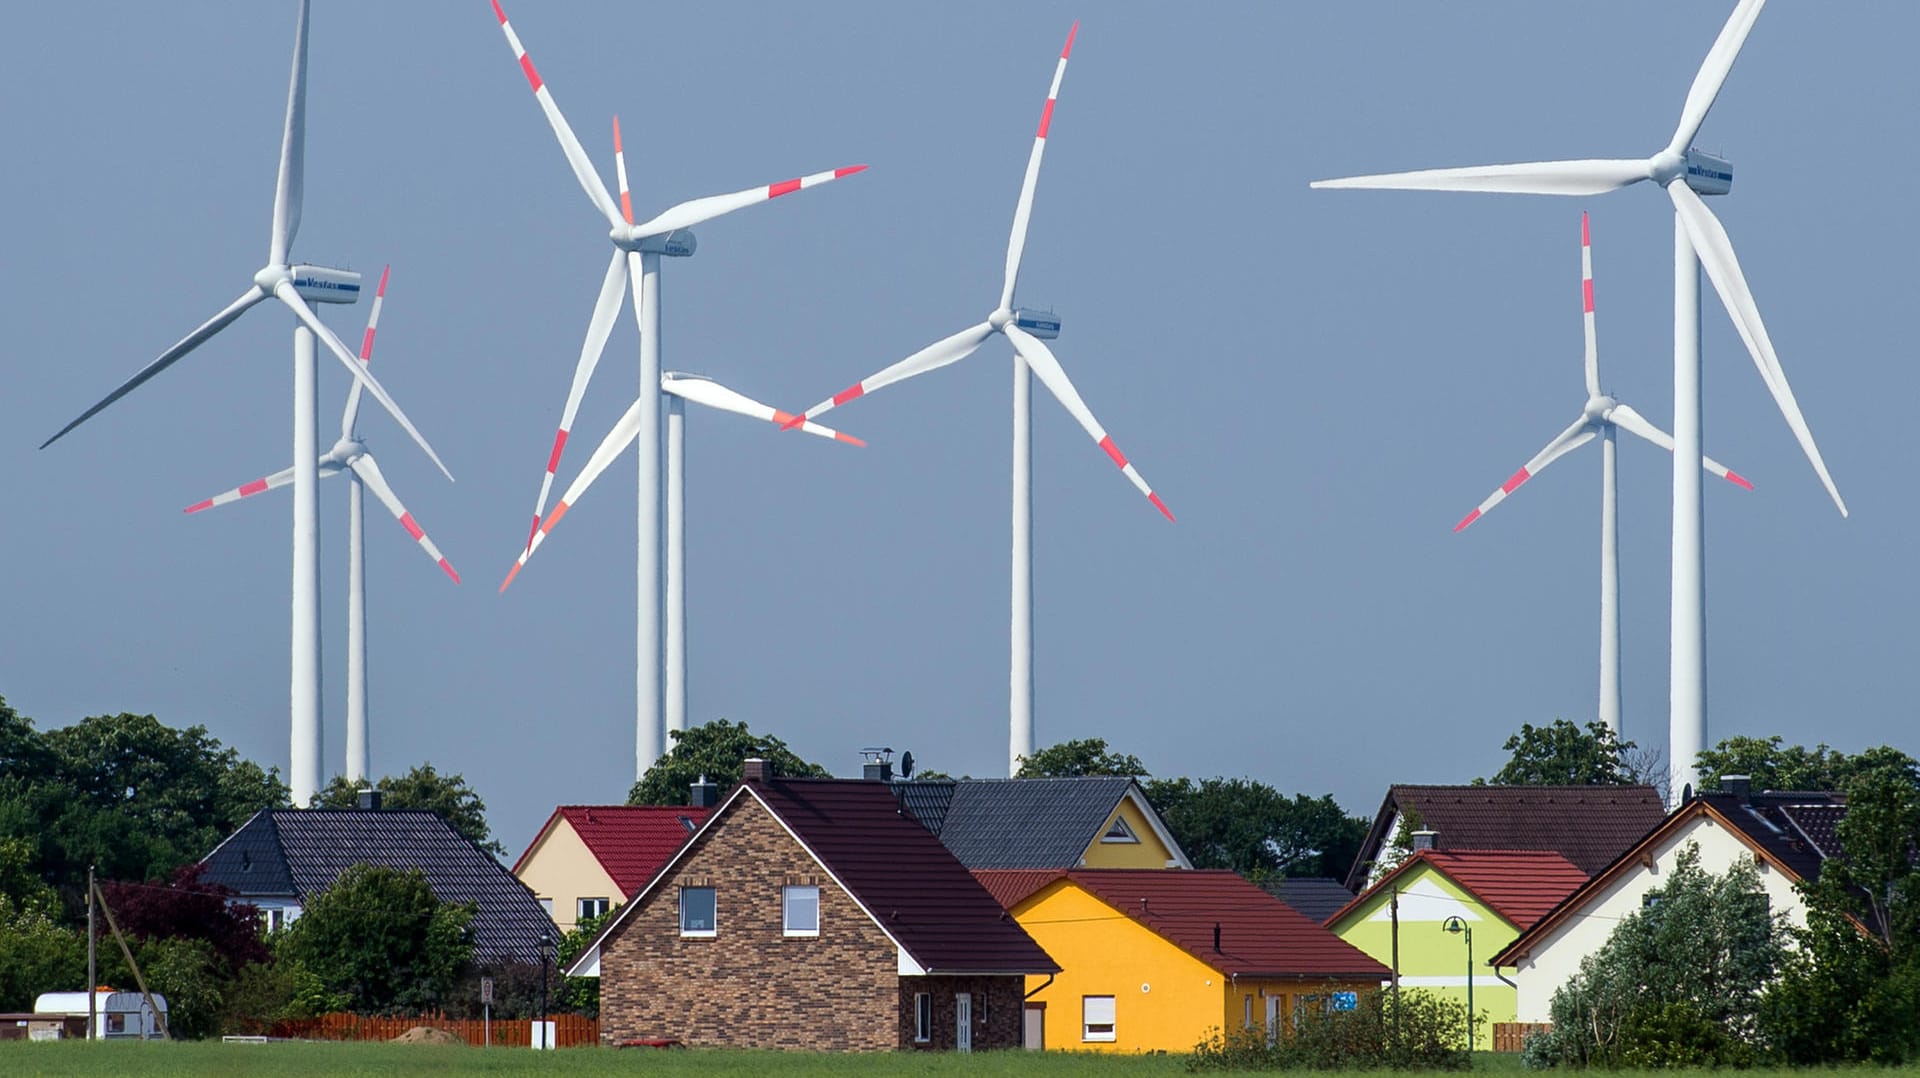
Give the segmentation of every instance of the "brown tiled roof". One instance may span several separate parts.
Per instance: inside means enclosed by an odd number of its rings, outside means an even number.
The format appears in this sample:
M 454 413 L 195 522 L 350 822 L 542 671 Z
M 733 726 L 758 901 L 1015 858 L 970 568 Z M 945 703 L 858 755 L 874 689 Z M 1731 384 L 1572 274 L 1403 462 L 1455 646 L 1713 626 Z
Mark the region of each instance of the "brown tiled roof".
M 1505 850 L 1471 850 L 1445 851 L 1422 850 L 1413 855 L 1324 922 L 1331 926 L 1420 864 L 1428 864 L 1468 892 L 1498 916 L 1523 931 L 1587 881 L 1588 875 L 1553 851 Z
M 1389 969 L 1230 870 L 1076 869 L 1060 871 L 976 870 L 975 875 L 1010 908 L 1058 880 L 1068 880 L 1222 974 L 1232 976 L 1375 979 L 1389 976 Z
M 558 807 L 541 832 L 543 838 L 561 818 L 568 822 L 626 898 L 633 896 L 650 880 L 655 872 L 682 847 L 713 809 L 684 806 L 572 805 Z M 531 845 L 512 869 L 516 876 L 535 846 Z
M 1424 828 L 1437 832 L 1438 849 L 1513 850 L 1546 850 L 1556 852 L 1587 875 L 1599 871 L 1661 822 L 1666 810 L 1656 790 L 1646 785 L 1542 786 L 1445 786 L 1393 785 L 1389 791 L 1345 883 L 1356 890 L 1366 884 L 1369 867 L 1392 838 L 1388 831 L 1397 812 L 1416 812 Z
M 928 973 L 1052 973 L 1060 969 L 930 831 L 904 812 L 886 783 L 865 780 L 777 779 L 746 781 L 747 791 L 761 800 Z

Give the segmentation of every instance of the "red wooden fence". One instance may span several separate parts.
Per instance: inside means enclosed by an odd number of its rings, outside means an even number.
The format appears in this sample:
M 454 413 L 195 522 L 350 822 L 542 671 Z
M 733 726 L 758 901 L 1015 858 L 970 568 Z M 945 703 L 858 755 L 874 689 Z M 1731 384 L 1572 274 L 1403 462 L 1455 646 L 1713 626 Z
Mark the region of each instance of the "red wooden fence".
M 372 1017 L 343 1013 L 331 1013 L 314 1018 L 289 1020 L 276 1023 L 270 1034 L 277 1037 L 318 1040 L 391 1040 L 416 1027 L 426 1027 L 447 1031 L 474 1046 L 481 1046 L 488 1040 L 482 1019 L 452 1019 L 440 1014 L 392 1017 Z M 554 1022 L 554 1039 L 558 1047 L 590 1046 L 599 1044 L 599 1020 L 570 1014 L 554 1014 L 550 1020 Z M 491 1045 L 496 1046 L 529 1048 L 532 1042 L 531 1019 L 494 1019 L 491 1024 Z

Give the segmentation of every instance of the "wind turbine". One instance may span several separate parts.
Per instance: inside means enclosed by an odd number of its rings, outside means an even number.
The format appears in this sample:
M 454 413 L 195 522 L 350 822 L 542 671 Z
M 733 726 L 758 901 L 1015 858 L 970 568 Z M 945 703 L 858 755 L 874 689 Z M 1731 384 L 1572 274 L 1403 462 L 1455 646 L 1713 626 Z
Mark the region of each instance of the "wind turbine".
M 1174 516 L 1123 454 L 1083 400 L 1042 338 L 1057 338 L 1061 322 L 1054 315 L 1012 306 L 1042 158 L 1057 97 L 1078 28 L 1075 22 L 1059 57 L 1039 123 L 1013 218 L 999 302 L 983 322 L 942 339 L 816 405 L 789 422 L 791 426 L 888 385 L 957 362 L 978 350 L 995 332 L 1006 336 L 1013 346 L 1013 466 L 1009 773 L 1014 773 L 1033 750 L 1032 677 L 1030 370 L 1133 483 L 1170 522 Z
M 684 509 L 685 470 L 684 429 L 686 401 L 772 423 L 786 430 L 795 416 L 745 396 L 705 376 L 668 371 L 661 376 L 660 390 L 667 395 L 666 458 L 666 594 L 665 705 L 668 730 L 686 730 L 685 516 Z M 503 591 L 555 527 L 611 462 L 641 435 L 645 400 L 636 400 L 593 453 L 582 472 L 565 491 L 552 513 L 547 515 L 502 587 Z M 806 433 L 858 446 L 866 446 L 863 440 L 801 418 L 797 425 Z
M 320 787 L 321 741 L 318 538 L 316 338 L 403 428 L 451 481 L 452 475 L 388 393 L 315 314 L 308 302 L 351 304 L 359 299 L 358 273 L 290 262 L 290 250 L 299 222 L 303 196 L 308 0 L 300 0 L 272 221 L 268 263 L 254 274 L 248 288 L 237 298 L 43 443 L 42 449 L 160 373 L 267 298 L 277 299 L 295 315 L 293 381 L 293 478 L 292 669 L 290 699 L 292 741 L 288 776 L 294 805 L 305 806 Z
M 1631 407 L 1602 392 L 1599 375 L 1589 219 L 1583 211 L 1581 233 L 1585 352 L 1584 359 L 1587 399 L 1580 416 L 1455 526 L 1456 534 L 1465 529 L 1556 460 L 1598 437 L 1602 439 L 1601 608 L 1599 718 L 1616 735 L 1621 729 L 1618 526 L 1617 521 L 1616 433 L 1622 429 L 1672 453 L 1675 441 Z M 1703 469 L 1750 491 L 1752 483 L 1710 457 L 1702 457 Z
M 369 488 L 427 555 L 458 585 L 459 575 L 396 496 L 356 429 L 363 388 L 356 380 L 349 393 L 341 419 L 340 438 L 315 464 L 319 479 L 343 473 L 349 476 L 349 555 L 347 725 L 345 778 L 356 784 L 370 775 L 367 700 L 365 610 L 366 591 L 363 539 L 363 491 Z M 291 467 L 190 505 L 184 511 L 190 514 L 238 501 L 294 482 L 295 469 Z M 391 269 L 383 269 L 359 354 L 360 363 L 369 364 Z
M 1674 324 L 1675 429 L 1669 757 L 1671 796 L 1678 799 L 1706 742 L 1703 503 L 1701 476 L 1691 462 L 1702 455 L 1699 270 L 1703 267 L 1790 429 L 1843 517 L 1847 512 L 1792 392 L 1724 227 L 1700 197 L 1728 193 L 1733 176 L 1728 162 L 1691 146 L 1764 4 L 1764 0 L 1739 0 L 1696 74 L 1670 142 L 1651 157 L 1640 159 L 1591 159 L 1437 169 L 1319 181 L 1312 187 L 1458 191 L 1584 196 L 1604 193 L 1647 180 L 1664 187 L 1674 208 L 1675 315 Z
M 581 187 L 609 226 L 614 251 L 592 314 L 542 481 L 526 545 L 529 551 L 544 522 L 542 518 L 558 464 L 583 395 L 622 303 L 622 292 L 631 284 L 640 342 L 638 457 L 640 462 L 638 482 L 636 724 L 636 774 L 642 774 L 662 752 L 661 556 L 659 387 L 660 371 L 660 257 L 691 257 L 697 245 L 688 228 L 724 214 L 862 171 L 866 165 L 844 167 L 732 193 L 684 201 L 641 223 L 634 222 L 617 117 L 614 132 L 620 199 L 616 204 L 554 100 L 499 3 L 492 4 L 504 34 Z M 509 583 L 523 561 L 508 574 Z

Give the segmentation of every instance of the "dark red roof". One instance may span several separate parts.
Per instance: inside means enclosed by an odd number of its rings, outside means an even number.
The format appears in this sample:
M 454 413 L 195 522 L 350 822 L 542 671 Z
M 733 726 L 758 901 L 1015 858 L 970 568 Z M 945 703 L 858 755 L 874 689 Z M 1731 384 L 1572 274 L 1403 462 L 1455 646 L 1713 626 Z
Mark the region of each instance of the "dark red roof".
M 1649 785 L 1541 786 L 1444 786 L 1392 785 L 1345 883 L 1357 890 L 1367 883 L 1369 866 L 1393 837 L 1388 833 L 1398 812 L 1416 813 L 1423 828 L 1436 831 L 1438 850 L 1548 850 L 1558 853 L 1585 874 L 1597 873 L 1663 821 L 1667 813 L 1659 794 Z
M 1500 850 L 1428 851 L 1417 852 L 1326 921 L 1330 926 L 1419 864 L 1430 864 L 1522 932 L 1584 884 L 1589 876 L 1554 851 Z
M 903 810 L 887 784 L 864 779 L 747 779 L 746 791 L 762 801 L 928 973 L 1054 973 L 1060 969 L 933 834 Z
M 713 810 L 686 806 L 573 805 L 556 808 L 554 816 L 568 822 L 626 898 L 630 898 L 649 882 L 655 872 L 680 849 Z M 543 836 L 554 822 L 550 820 Z
M 1057 871 L 976 870 L 975 875 L 1010 908 L 1058 880 L 1068 880 L 1221 973 L 1230 976 L 1375 979 L 1390 976 L 1389 969 L 1235 873 L 1222 870 L 1076 869 Z

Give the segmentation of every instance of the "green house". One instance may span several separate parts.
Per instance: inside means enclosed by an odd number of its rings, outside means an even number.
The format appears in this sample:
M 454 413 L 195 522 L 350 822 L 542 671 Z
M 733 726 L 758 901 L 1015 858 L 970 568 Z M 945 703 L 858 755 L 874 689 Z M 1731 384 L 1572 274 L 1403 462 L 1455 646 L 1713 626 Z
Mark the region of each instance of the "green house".
M 1516 1021 L 1516 990 L 1486 962 L 1587 880 L 1587 874 L 1556 852 L 1535 850 L 1448 850 L 1421 849 L 1389 871 L 1324 924 L 1341 939 L 1384 964 L 1393 965 L 1397 945 L 1399 982 L 1403 987 L 1424 989 L 1467 1003 L 1471 992 L 1476 1050 L 1492 1049 L 1494 1024 Z

